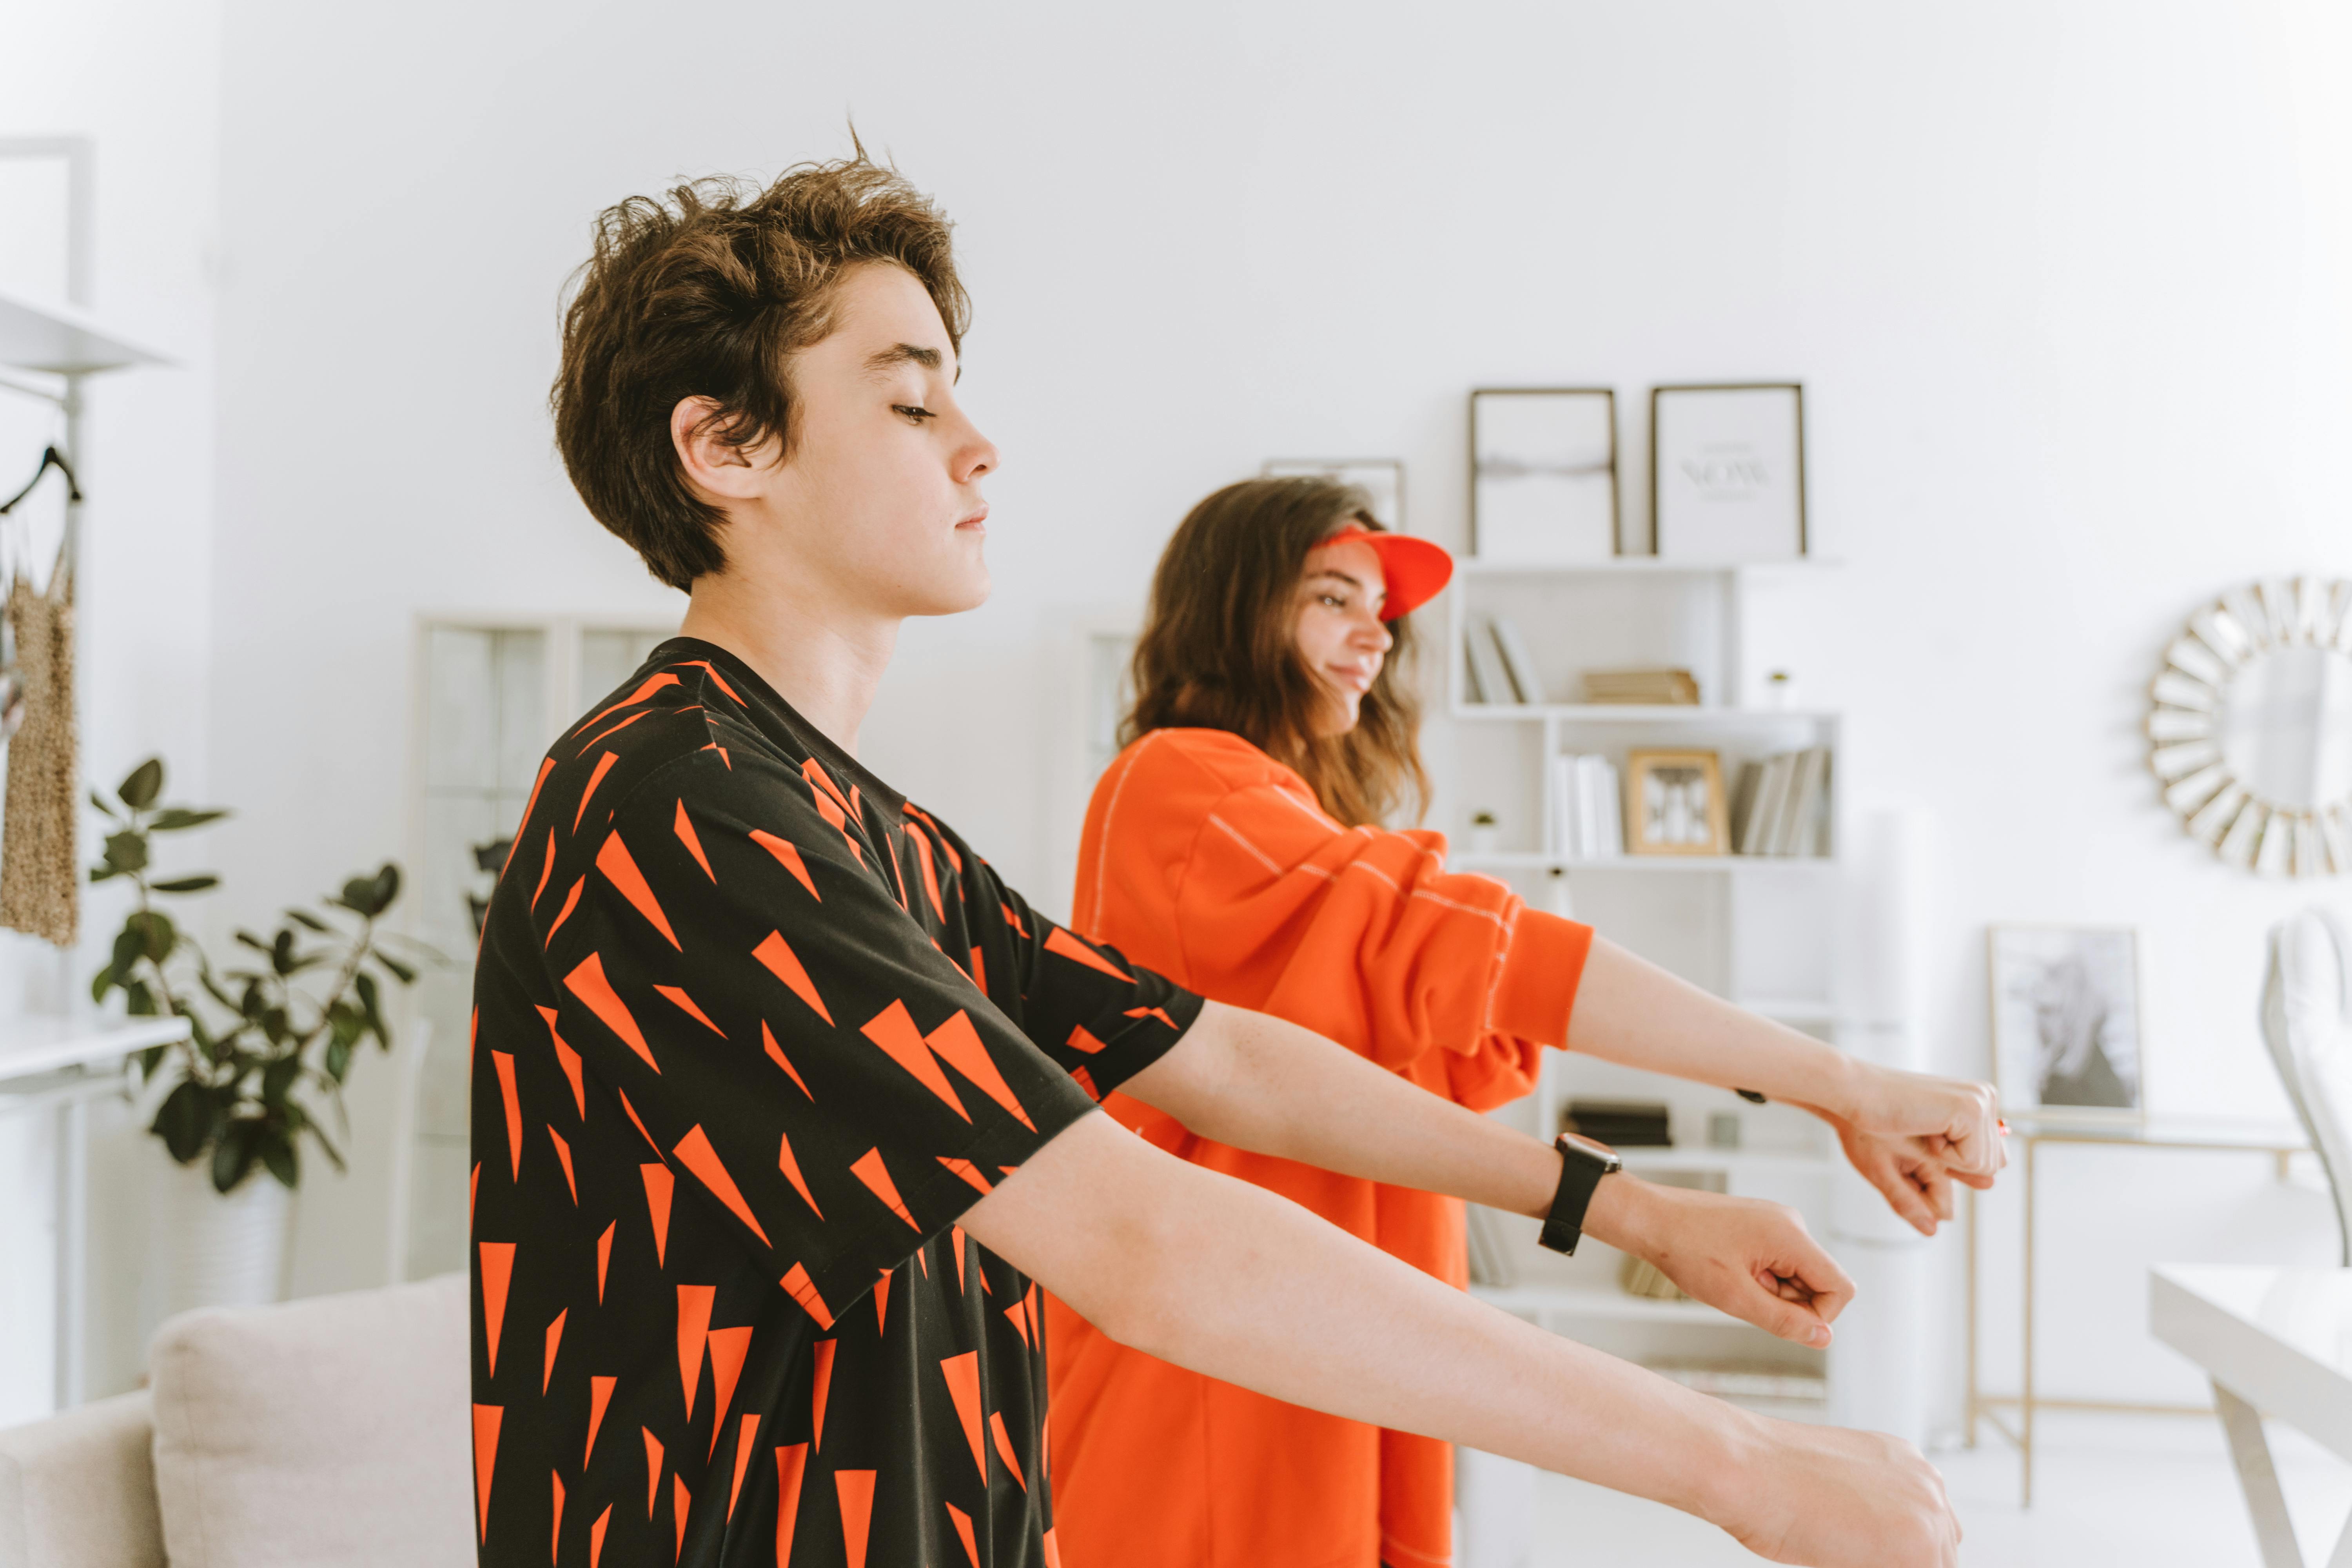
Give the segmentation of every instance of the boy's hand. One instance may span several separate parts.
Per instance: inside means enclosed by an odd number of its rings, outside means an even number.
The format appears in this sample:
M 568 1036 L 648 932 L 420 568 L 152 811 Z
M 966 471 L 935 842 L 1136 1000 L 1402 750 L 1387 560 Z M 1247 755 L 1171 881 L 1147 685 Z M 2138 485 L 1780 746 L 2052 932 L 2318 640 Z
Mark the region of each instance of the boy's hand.
M 1961 1532 L 1940 1476 L 1908 1442 L 1876 1433 L 1757 1417 L 1749 1461 L 1739 1466 L 1736 1500 L 1716 1521 L 1751 1551 L 1772 1562 L 1823 1568 L 1955 1568 Z
M 1820 1348 L 1831 1342 L 1831 1323 L 1854 1294 L 1853 1282 L 1811 1237 L 1796 1211 L 1773 1203 L 1646 1184 L 1622 1173 L 1604 1177 L 1596 1190 L 1583 1229 L 1607 1244 L 1643 1258 L 1691 1296 L 1791 1342 Z

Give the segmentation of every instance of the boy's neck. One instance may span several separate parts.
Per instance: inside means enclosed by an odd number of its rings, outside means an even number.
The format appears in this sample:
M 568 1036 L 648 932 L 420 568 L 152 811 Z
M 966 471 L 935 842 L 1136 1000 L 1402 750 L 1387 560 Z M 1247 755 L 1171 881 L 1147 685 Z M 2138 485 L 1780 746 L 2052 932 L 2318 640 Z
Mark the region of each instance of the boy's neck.
M 859 731 L 894 651 L 901 618 L 852 609 L 791 579 L 756 581 L 731 570 L 696 580 L 680 634 L 715 644 L 741 659 L 802 716 L 853 757 L 857 754 Z

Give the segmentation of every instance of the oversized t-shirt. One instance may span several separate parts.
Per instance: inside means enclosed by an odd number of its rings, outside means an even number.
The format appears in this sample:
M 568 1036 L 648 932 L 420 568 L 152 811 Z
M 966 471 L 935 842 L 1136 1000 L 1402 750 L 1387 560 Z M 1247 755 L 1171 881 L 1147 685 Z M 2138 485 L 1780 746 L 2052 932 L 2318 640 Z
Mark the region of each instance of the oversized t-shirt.
M 952 833 L 862 769 L 723 649 L 683 637 L 668 642 L 548 753 L 490 907 L 478 958 L 472 1054 L 473 1438 L 481 1561 L 488 1565 L 780 1564 L 780 1568 L 1023 1568 L 1054 1564 L 1040 1292 L 954 1225 L 966 1209 L 1101 1097 L 1169 1049 L 1199 1014 L 1200 999 L 1040 918 Z

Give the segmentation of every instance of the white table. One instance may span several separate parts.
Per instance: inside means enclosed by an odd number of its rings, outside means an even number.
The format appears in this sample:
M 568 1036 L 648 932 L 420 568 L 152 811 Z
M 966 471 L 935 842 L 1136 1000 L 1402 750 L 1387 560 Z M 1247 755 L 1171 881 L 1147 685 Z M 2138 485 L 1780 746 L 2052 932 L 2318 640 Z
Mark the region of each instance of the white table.
M 124 1060 L 136 1050 L 184 1038 L 188 1025 L 179 1018 L 123 1019 L 85 1015 L 67 1016 L 15 1015 L 0 1018 L 0 1115 L 54 1111 L 58 1117 L 55 1397 L 58 1409 L 73 1408 L 83 1397 L 87 1310 L 89 1105 L 92 1100 L 121 1089 Z
M 2252 1516 L 2264 1568 L 2300 1568 L 2303 1563 L 2263 1429 L 2264 1413 L 2285 1420 L 2340 1457 L 2352 1461 L 2352 1268 L 2170 1265 L 2150 1271 L 2150 1328 L 2157 1338 L 2198 1363 L 2210 1376 L 2220 1415 Z M 2327 1559 L 2330 1568 L 2352 1568 L 2352 1529 L 2347 1529 Z

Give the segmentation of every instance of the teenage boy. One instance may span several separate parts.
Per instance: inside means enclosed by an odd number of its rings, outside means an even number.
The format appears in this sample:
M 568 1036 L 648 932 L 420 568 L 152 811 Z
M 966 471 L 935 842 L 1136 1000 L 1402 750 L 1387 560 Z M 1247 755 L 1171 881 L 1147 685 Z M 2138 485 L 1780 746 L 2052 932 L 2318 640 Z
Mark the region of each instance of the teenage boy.
M 1779 1561 L 1894 1568 L 1953 1563 L 1958 1531 L 1934 1471 L 1899 1442 L 1751 1416 L 1488 1309 L 1260 1190 L 1167 1158 L 1093 1110 L 1116 1087 L 1223 1142 L 1544 1217 L 1559 1245 L 1584 1232 L 1655 1260 L 1691 1292 L 1795 1340 L 1822 1344 L 1852 1287 L 1785 1210 L 1643 1185 L 1590 1150 L 1558 1151 L 1442 1101 L 1300 1028 L 1201 1000 L 1038 916 L 957 836 L 857 763 L 856 737 L 904 617 L 967 610 L 986 595 L 981 479 L 999 460 L 954 395 L 965 307 L 942 218 L 894 174 L 863 161 L 796 169 L 762 192 L 709 182 L 609 210 L 569 311 L 554 404 L 560 447 L 588 509 L 691 600 L 683 632 L 560 740 L 544 762 L 487 921 L 478 972 L 474 1078 L 474 1435 L 481 1561 L 503 1564 L 1054 1565 L 1039 1284 L 1127 1343 L 1275 1396 L 1520 1458 L 1699 1513 Z M 1944 1166 L 1988 1174 L 1999 1160 L 1989 1106 L 1970 1089 L 1895 1117 Z

